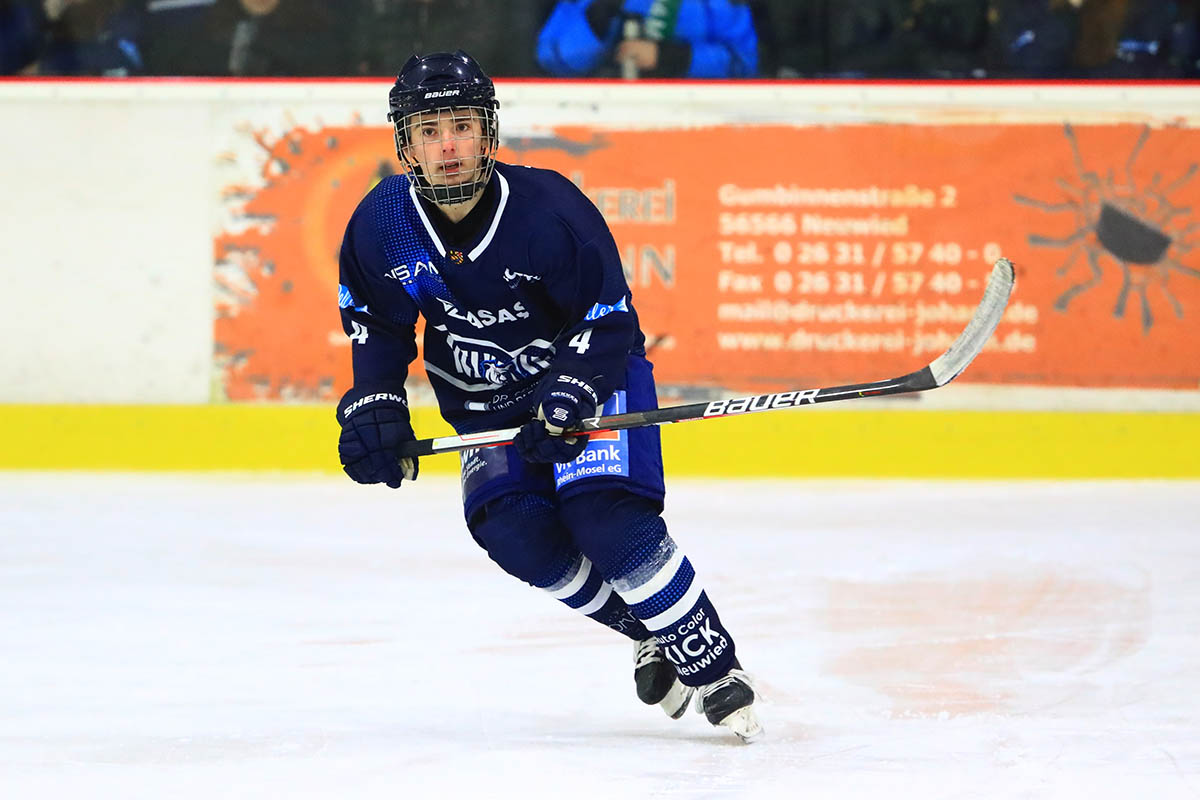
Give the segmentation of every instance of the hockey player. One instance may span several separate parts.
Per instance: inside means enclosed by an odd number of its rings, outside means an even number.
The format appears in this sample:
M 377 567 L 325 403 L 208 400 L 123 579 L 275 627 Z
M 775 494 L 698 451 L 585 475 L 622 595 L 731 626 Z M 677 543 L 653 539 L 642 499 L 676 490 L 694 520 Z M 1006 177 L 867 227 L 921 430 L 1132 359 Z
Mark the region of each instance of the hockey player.
M 657 407 L 652 369 L 613 238 L 598 210 L 571 182 L 556 172 L 498 163 L 497 105 L 492 82 L 472 58 L 462 51 L 410 57 L 388 95 L 397 151 L 406 173 L 385 178 L 362 200 L 349 222 L 341 249 L 339 302 L 345 331 L 352 341 L 354 384 L 338 404 L 340 462 L 354 481 L 397 486 L 418 476 L 417 459 L 398 459 L 398 446 L 413 438 L 404 384 L 409 363 L 417 356 L 414 327 L 419 315 L 425 317 L 424 361 L 441 413 L 459 434 L 522 425 L 514 445 L 463 452 L 461 470 L 465 518 L 472 536 L 502 569 L 634 641 L 637 696 L 679 719 L 693 697 L 708 720 L 752 741 L 762 730 L 753 708 L 755 693 L 736 657 L 734 641 L 661 517 L 664 489 L 658 429 L 651 427 L 592 437 L 561 435 L 585 417 Z

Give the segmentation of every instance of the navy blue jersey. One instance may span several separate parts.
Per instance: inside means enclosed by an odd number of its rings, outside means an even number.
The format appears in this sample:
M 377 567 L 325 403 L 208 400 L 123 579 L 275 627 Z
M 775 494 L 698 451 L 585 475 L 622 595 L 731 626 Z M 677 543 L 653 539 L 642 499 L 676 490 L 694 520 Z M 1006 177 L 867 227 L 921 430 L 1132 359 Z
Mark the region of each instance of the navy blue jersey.
M 420 314 L 426 320 L 423 344 L 425 367 L 444 417 L 460 433 L 520 425 L 532 416 L 535 387 L 545 376 L 563 374 L 581 379 L 596 389 L 601 402 L 623 385 L 629 355 L 644 355 L 644 343 L 614 240 L 601 214 L 579 189 L 557 172 L 497 163 L 492 179 L 493 208 L 473 239 L 460 250 L 447 247 L 429 215 L 439 213 L 422 207 L 405 174 L 383 179 L 360 203 L 349 222 L 341 250 L 339 303 L 344 329 L 352 341 L 354 384 L 400 390 L 417 352 L 414 327 Z

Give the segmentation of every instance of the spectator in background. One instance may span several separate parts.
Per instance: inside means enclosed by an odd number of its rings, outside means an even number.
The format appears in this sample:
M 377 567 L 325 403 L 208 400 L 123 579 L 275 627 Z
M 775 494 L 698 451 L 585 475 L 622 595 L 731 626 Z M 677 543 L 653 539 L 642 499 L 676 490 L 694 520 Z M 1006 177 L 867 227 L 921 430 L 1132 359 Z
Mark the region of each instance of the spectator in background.
M 911 5 L 916 69 L 919 76 L 939 78 L 982 77 L 984 73 L 989 7 L 989 0 L 912 0 Z
M 554 0 L 507 0 L 501 3 L 490 0 L 345 0 L 346 5 L 354 7 L 356 20 L 353 33 L 354 70 L 358 75 L 394 75 L 401 65 L 396 62 L 396 53 L 424 54 L 463 49 L 488 66 L 491 77 L 531 76 L 537 73 L 534 52 L 538 25 L 549 13 Z
M 1180 14 L 1175 26 L 1175 34 L 1174 39 L 1184 78 L 1193 78 L 1200 77 L 1200 0 L 1179 0 Z
M 344 76 L 355 72 L 351 45 L 355 9 L 347 3 L 312 0 L 150 0 L 143 5 L 150 43 L 147 47 L 148 72 L 161 75 L 240 76 L 251 77 L 274 76 Z
M 1173 0 L 1086 0 L 1080 11 L 1080 37 L 1074 52 L 1074 63 L 1085 76 L 1096 78 L 1182 78 L 1195 62 L 1195 3 L 1178 3 Z
M 37 0 L 0 0 L 0 74 L 7 75 L 15 74 L 31 66 L 38 57 L 45 20 L 41 5 Z
M 571 76 L 685 78 L 750 78 L 758 75 L 758 40 L 749 5 L 737 0 L 677 0 L 665 3 L 646 0 L 561 0 L 555 4 L 537 39 L 537 61 L 547 73 L 560 77 Z M 653 5 L 661 13 L 649 17 Z
M 760 37 L 763 74 L 774 77 L 960 77 L 982 74 L 988 23 L 988 0 L 865 0 L 853 3 L 840 3 L 829 0 L 753 0 Z
M 1082 0 L 992 0 L 987 50 L 988 74 L 995 77 L 1028 78 L 1053 78 L 1070 76 L 1072 68 L 1072 56 L 1079 34 L 1079 10 Z
M 905 77 L 913 75 L 917 71 L 916 42 L 912 32 L 913 12 L 910 0 L 856 0 L 856 2 L 835 2 L 830 4 L 828 41 L 830 75 L 837 77 L 857 78 L 866 77 Z
M 763 76 L 788 79 L 818 76 L 829 72 L 828 36 L 829 30 L 829 0 L 751 0 L 751 7 L 759 40 L 759 54 L 760 72 Z
M 141 47 L 140 15 L 134 3 L 123 0 L 45 0 L 43 7 L 47 23 L 46 33 L 35 70 L 40 75 L 94 75 L 116 77 L 142 74 L 144 69 Z
M 353 74 L 351 39 L 353 14 L 348 4 L 311 0 L 237 0 L 238 8 L 233 10 L 232 30 L 227 63 L 228 74 L 239 76 L 335 76 Z M 217 4 L 217 12 L 228 14 L 232 3 L 222 1 Z
M 145 0 L 143 8 L 143 27 L 144 33 L 143 52 L 147 73 L 153 75 L 222 75 L 227 73 L 229 31 L 222 35 L 213 29 L 213 13 L 218 0 Z

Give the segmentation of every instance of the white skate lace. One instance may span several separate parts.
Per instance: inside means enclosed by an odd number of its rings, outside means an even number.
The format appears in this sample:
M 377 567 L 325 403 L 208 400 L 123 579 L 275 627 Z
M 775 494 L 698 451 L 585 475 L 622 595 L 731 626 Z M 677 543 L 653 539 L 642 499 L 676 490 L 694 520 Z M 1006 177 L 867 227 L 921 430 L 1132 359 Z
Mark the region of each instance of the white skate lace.
M 635 670 L 647 665 L 663 661 L 663 657 L 658 647 L 657 641 L 653 638 L 649 638 L 641 641 L 635 642 L 634 659 L 635 663 Z

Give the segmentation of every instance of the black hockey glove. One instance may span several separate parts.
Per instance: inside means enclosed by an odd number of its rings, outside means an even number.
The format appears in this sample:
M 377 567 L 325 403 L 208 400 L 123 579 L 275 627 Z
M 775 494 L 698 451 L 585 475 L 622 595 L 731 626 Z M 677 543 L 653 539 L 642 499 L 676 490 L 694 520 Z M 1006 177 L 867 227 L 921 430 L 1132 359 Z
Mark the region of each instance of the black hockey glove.
M 581 420 L 595 416 L 598 400 L 595 390 L 582 380 L 566 375 L 556 375 L 543 383 L 536 418 L 523 426 L 513 440 L 517 451 L 525 461 L 536 463 L 566 463 L 578 457 L 586 447 L 588 438 L 584 436 L 561 436 L 562 432 L 579 424 Z
M 363 484 L 384 483 L 392 488 L 399 488 L 403 479 L 414 480 L 420 468 L 417 458 L 399 459 L 397 453 L 400 444 L 415 439 L 405 397 L 400 393 L 355 387 L 345 394 L 338 406 L 337 415 L 342 428 L 339 440 L 339 457 L 345 473 L 355 481 Z

